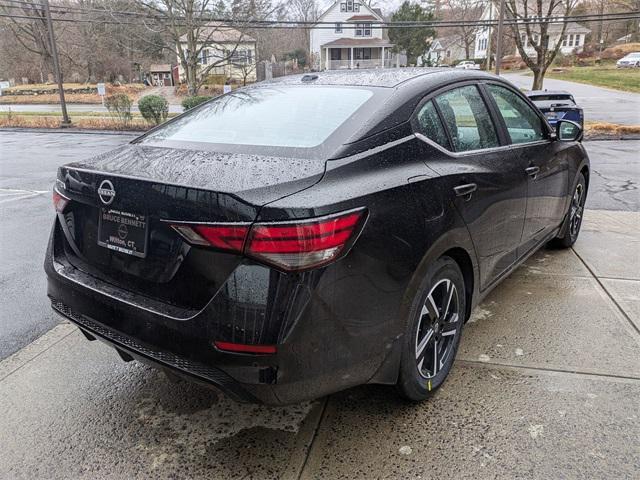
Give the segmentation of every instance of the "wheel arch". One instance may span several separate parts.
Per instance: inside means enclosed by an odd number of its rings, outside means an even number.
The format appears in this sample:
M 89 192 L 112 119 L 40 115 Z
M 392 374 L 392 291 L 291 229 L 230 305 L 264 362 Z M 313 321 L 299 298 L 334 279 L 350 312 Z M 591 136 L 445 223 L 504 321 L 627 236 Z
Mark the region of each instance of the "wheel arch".
M 439 258 L 443 256 L 447 256 L 451 258 L 456 262 L 462 273 L 464 279 L 465 293 L 465 323 L 470 317 L 474 295 L 475 282 L 474 273 L 474 267 L 471 257 L 467 251 L 460 247 L 454 247 L 443 253 Z

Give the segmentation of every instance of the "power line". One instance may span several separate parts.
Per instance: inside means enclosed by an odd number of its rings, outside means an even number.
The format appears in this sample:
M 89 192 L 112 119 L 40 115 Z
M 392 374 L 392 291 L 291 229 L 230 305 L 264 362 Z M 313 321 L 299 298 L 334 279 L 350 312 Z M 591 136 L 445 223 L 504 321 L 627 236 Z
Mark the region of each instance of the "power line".
M 335 29 L 335 22 L 308 22 L 268 20 L 249 20 L 227 19 L 198 18 L 190 23 L 180 23 L 186 20 L 182 17 L 177 17 L 176 27 L 191 27 L 195 24 L 217 23 L 219 28 L 231 28 L 236 27 L 256 29 Z M 538 17 L 516 18 L 505 19 L 503 23 L 507 25 L 531 25 L 544 24 L 548 25 L 569 23 L 578 21 L 584 23 L 606 21 L 610 22 L 640 19 L 640 12 L 628 12 L 630 13 L 607 14 L 600 15 L 596 14 L 545 18 Z M 498 25 L 496 20 L 456 21 L 436 21 L 410 23 L 406 22 L 368 22 L 370 28 L 426 28 L 449 27 L 490 27 Z M 113 20 L 104 20 L 77 18 L 52 17 L 52 21 L 80 23 L 95 23 L 117 25 L 140 25 L 139 22 L 130 22 L 116 19 L 109 10 L 92 9 L 113 17 Z M 84 11 L 78 12 L 70 11 L 66 8 L 54 7 L 50 11 L 59 15 L 73 14 L 77 13 L 86 14 L 90 13 Z M 135 13 L 137 17 L 158 21 L 169 20 L 171 17 L 152 16 L 142 13 Z M 0 14 L 0 17 L 33 20 L 34 16 L 13 14 Z M 13 0 L 2 0 L 6 2 L 19 3 L 26 5 L 28 9 L 42 11 L 35 4 Z M 342 29 L 360 29 L 361 27 L 355 24 L 342 24 Z M 26 8 L 9 5 L 0 5 L 5 8 Z M 136 12 L 128 12 L 132 15 Z
M 570 22 L 621 21 L 640 18 L 640 11 L 632 12 L 607 13 L 599 14 L 585 14 L 566 16 L 540 17 L 522 17 L 505 19 L 504 23 L 509 25 L 518 24 L 524 25 L 531 24 L 560 24 Z M 207 22 L 218 23 L 222 26 L 240 26 L 250 28 L 260 28 L 264 27 L 275 28 L 304 28 L 311 27 L 321 29 L 335 29 L 335 22 L 318 22 L 308 21 L 243 19 L 223 18 L 204 16 L 197 19 L 196 23 Z M 497 25 L 498 20 L 445 21 L 435 20 L 433 21 L 404 21 L 382 22 L 368 22 L 372 28 L 410 28 L 466 26 L 488 27 Z M 59 6 L 52 7 L 51 11 L 61 15 L 77 13 L 81 14 L 100 13 L 113 17 L 115 15 L 132 16 L 162 21 L 172 18 L 179 21 L 184 21 L 185 17 L 171 17 L 143 12 L 121 11 L 83 7 L 75 7 Z M 39 6 L 31 2 L 20 0 L 3 0 L 4 2 L 29 6 L 39 10 Z M 343 24 L 342 28 L 352 29 L 357 28 L 356 24 Z M 2 5 L 6 8 L 24 8 L 15 6 Z M 67 19 L 53 18 L 54 21 L 67 21 Z M 114 23 L 127 24 L 129 23 L 118 20 Z

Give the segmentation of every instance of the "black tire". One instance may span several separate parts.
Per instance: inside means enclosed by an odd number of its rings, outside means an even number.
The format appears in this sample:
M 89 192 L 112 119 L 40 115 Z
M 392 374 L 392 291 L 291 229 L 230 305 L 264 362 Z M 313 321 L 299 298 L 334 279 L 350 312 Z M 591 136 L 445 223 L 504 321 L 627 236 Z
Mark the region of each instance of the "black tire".
M 458 265 L 452 258 L 444 256 L 433 263 L 429 268 L 416 294 L 409 313 L 405 333 L 397 388 L 402 396 L 412 401 L 421 401 L 427 399 L 441 386 L 448 375 L 457 352 L 465 319 L 466 304 L 464 278 Z M 449 295 L 451 299 L 447 312 L 443 312 Z
M 587 192 L 585 176 L 581 172 L 571 198 L 571 202 L 564 222 L 562 231 L 559 236 L 552 240 L 552 245 L 558 248 L 569 248 L 573 246 L 578 238 L 582 221 Z

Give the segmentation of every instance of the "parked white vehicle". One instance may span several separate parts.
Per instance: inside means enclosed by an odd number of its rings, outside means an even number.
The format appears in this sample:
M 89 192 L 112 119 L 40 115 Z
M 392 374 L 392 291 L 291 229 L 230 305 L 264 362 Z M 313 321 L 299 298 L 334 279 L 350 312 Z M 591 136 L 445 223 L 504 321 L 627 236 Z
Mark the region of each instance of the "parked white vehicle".
M 624 57 L 618 60 L 616 64 L 617 68 L 634 68 L 640 67 L 640 52 L 633 52 L 628 54 Z
M 455 68 L 469 70 L 480 70 L 480 65 L 472 61 L 462 61 L 455 66 Z

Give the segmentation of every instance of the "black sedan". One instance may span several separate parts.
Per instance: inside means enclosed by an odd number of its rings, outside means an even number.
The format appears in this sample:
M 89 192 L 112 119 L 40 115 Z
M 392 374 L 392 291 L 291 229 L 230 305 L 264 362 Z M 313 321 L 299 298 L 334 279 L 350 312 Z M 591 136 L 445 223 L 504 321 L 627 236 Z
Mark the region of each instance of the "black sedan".
M 443 69 L 403 69 L 310 74 L 259 84 L 218 97 L 108 154 L 60 167 L 53 195 L 56 214 L 45 263 L 49 295 L 54 309 L 77 325 L 89 340 L 99 339 L 113 346 L 125 361 L 136 359 L 154 364 L 168 373 L 215 385 L 237 400 L 278 404 L 298 402 L 364 383 L 395 385 L 409 399 L 421 401 L 441 386 L 452 366 L 464 325 L 475 305 L 499 282 L 540 247 L 550 242 L 569 248 L 578 237 L 590 174 L 579 125 L 561 120 L 554 132 L 528 99 L 505 80 L 480 72 Z

